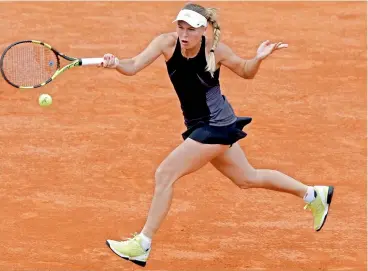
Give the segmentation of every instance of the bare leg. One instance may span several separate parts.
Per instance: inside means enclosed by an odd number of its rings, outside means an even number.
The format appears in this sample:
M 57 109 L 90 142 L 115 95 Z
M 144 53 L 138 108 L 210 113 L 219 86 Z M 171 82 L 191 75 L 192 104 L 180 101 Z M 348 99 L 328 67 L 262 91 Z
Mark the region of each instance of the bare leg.
M 243 151 L 237 142 L 228 150 L 214 159 L 211 162 L 219 171 L 231 180 L 238 186 L 242 188 L 261 188 L 283 192 L 295 195 L 302 198 L 306 193 L 308 186 L 276 170 L 262 169 L 255 169 L 249 164 Z
M 120 257 L 134 261 L 143 266 L 145 265 L 150 251 L 152 237 L 156 233 L 169 210 L 172 198 L 172 185 L 177 179 L 198 169 L 210 161 L 217 169 L 241 188 L 262 188 L 284 192 L 295 195 L 299 197 L 306 195 L 305 201 L 309 203 L 305 206 L 312 211 L 313 219 L 313 227 L 315 231 L 319 231 L 325 223 L 332 197 L 334 188 L 331 186 L 307 186 L 300 182 L 278 171 L 265 169 L 254 169 L 248 162 L 242 150 L 238 144 L 235 144 L 230 148 L 224 145 L 204 145 L 188 139 L 171 153 L 162 163 L 155 174 L 156 184 L 152 203 L 146 223 L 140 235 L 123 242 L 119 242 L 112 240 L 107 240 L 106 243 Z
M 181 177 L 186 175 L 199 169 L 210 161 L 215 157 L 226 151 L 230 147 L 223 145 L 212 145 L 202 144 L 188 138 L 172 152 L 169 155 L 161 164 L 156 171 L 155 178 L 156 183 L 155 186 L 154 194 L 146 223 L 142 231 L 144 235 L 150 238 L 155 234 L 168 212 L 172 201 L 172 186 L 175 181 Z

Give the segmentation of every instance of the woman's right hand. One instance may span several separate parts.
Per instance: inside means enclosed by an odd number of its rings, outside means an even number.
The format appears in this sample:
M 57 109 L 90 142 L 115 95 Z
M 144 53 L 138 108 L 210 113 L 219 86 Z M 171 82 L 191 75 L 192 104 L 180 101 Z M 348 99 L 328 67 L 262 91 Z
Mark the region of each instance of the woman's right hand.
M 98 63 L 98 67 L 110 68 L 115 69 L 119 64 L 119 59 L 113 55 L 109 53 L 107 54 L 105 54 L 103 58 L 103 62 L 99 64 Z

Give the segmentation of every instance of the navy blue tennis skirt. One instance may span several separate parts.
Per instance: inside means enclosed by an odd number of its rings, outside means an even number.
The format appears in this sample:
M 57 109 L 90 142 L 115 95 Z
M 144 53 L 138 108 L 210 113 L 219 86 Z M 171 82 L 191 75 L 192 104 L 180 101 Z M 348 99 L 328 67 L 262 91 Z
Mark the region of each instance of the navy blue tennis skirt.
M 205 144 L 215 144 L 230 145 L 230 146 L 247 135 L 242 129 L 251 122 L 253 118 L 247 117 L 238 117 L 236 121 L 232 124 L 227 126 L 212 126 L 205 122 L 201 121 L 190 127 L 181 135 L 185 141 L 188 137 L 198 142 Z

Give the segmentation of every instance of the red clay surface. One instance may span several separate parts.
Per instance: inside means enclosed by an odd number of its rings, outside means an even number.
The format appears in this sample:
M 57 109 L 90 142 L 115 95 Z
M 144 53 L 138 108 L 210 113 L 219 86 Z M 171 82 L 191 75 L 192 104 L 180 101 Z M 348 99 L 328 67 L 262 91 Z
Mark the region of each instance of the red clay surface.
M 238 115 L 252 116 L 255 120 L 247 129 L 248 137 L 240 142 L 252 164 L 258 168 L 277 169 L 308 184 L 334 185 L 336 190 L 330 214 L 323 230 L 317 233 L 313 231 L 311 214 L 303 209 L 304 203 L 294 196 L 263 190 L 240 190 L 210 165 L 176 182 L 174 199 L 170 213 L 154 240 L 152 253 L 145 270 L 366 270 L 366 155 L 366 108 L 366 2 L 282 2 L 246 3 L 204 2 L 205 6 L 219 7 L 222 38 L 239 55 L 246 58 L 253 57 L 260 42 L 267 40 L 288 42 L 289 48 L 273 55 L 263 63 L 255 80 L 244 80 L 222 68 L 222 88 Z M 182 142 L 180 134 L 185 130 L 178 100 L 167 76 L 163 57 L 134 77 L 125 77 L 113 71 L 87 67 L 70 70 L 44 88 L 21 92 L 0 81 L 0 173 L 1 224 L 0 239 L 0 270 L 15 271 L 139 270 L 143 269 L 114 255 L 105 245 L 105 240 L 129 237 L 132 232 L 141 230 L 149 207 L 154 185 L 153 176 L 156 167 L 173 148 Z M 108 51 L 122 57 L 134 57 L 158 34 L 175 29 L 171 22 L 184 3 L 156 2 L 77 2 L 37 2 L 0 3 L 1 33 L 0 50 L 16 40 L 39 39 L 49 43 L 68 55 L 82 57 L 100 57 Z M 40 108 L 37 102 L 39 94 L 47 92 L 53 96 L 54 104 L 49 108 Z

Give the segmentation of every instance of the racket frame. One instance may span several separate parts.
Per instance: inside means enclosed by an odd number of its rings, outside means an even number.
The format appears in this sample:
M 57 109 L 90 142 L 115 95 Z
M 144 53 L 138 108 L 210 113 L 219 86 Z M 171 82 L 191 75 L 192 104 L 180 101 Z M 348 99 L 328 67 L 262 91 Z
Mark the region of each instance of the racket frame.
M 76 67 L 84 65 L 96 65 L 102 62 L 104 58 L 77 58 L 68 56 L 60 52 L 54 48 L 50 45 L 42 41 L 36 40 L 24 40 L 13 43 L 7 47 L 3 53 L 0 58 L 0 71 L 5 81 L 11 85 L 16 88 L 25 89 L 29 89 L 38 88 L 44 86 L 54 80 L 58 76 L 67 70 Z M 49 49 L 56 55 L 57 61 L 57 69 L 53 75 L 48 79 L 46 81 L 34 86 L 20 86 L 16 85 L 7 79 L 3 70 L 3 61 L 6 54 L 11 48 L 17 45 L 24 43 L 32 43 L 41 45 Z M 59 56 L 66 60 L 72 62 L 67 65 L 61 68 L 60 67 L 60 60 Z

